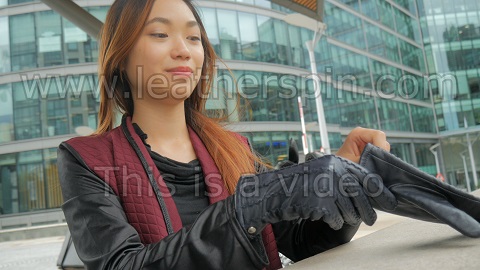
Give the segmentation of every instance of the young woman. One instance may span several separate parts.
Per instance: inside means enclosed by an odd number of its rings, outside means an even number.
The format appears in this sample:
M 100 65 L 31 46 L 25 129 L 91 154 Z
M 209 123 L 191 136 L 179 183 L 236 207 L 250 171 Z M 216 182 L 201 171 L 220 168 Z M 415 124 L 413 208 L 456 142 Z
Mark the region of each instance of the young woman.
M 101 98 L 98 129 L 93 136 L 75 138 L 61 144 L 58 153 L 58 164 L 62 190 L 65 202 L 62 207 L 78 254 L 88 269 L 274 269 L 281 268 L 278 250 L 293 260 L 300 260 L 349 241 L 357 230 L 361 220 L 371 225 L 377 217 L 360 187 L 358 199 L 352 199 L 335 189 L 333 199 L 310 196 L 296 196 L 305 188 L 290 176 L 302 173 L 306 175 L 307 183 L 313 183 L 313 178 L 335 166 L 333 178 L 337 184 L 340 174 L 353 171 L 360 175 L 364 172 L 346 159 L 357 162 L 365 145 L 371 143 L 388 150 L 389 146 L 383 132 L 357 128 L 349 136 L 337 155 L 345 158 L 335 157 L 275 171 L 258 173 L 260 159 L 252 153 L 247 141 L 240 135 L 224 130 L 216 121 L 205 116 L 205 103 L 213 76 L 216 56 L 197 13 L 189 0 L 117 0 L 111 7 L 102 31 L 99 60 L 101 88 Z M 278 189 L 284 178 L 292 186 L 291 193 L 272 196 L 271 190 Z M 394 208 L 394 197 L 386 189 L 380 197 Z M 260 184 L 254 196 L 246 196 L 245 191 L 253 184 Z M 121 126 L 114 128 L 116 109 L 123 114 Z M 259 173 L 251 178 L 241 175 Z

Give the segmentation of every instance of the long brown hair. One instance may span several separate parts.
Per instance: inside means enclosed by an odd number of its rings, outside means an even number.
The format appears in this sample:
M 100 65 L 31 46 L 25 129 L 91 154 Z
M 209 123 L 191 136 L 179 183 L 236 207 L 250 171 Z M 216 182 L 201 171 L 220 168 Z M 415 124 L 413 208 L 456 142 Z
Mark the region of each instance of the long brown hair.
M 99 114 L 99 126 L 95 133 L 99 135 L 113 129 L 115 122 L 115 109 L 126 115 L 132 116 L 134 111 L 133 101 L 130 87 L 126 74 L 120 68 L 137 40 L 149 15 L 155 0 L 116 0 L 111 7 L 107 15 L 105 23 L 102 29 L 99 56 L 99 84 L 101 92 Z M 238 179 L 242 174 L 255 172 L 255 163 L 261 163 L 260 159 L 233 133 L 224 129 L 219 123 L 220 119 L 207 118 L 205 105 L 215 74 L 215 64 L 217 57 L 213 48 L 209 41 L 201 19 L 190 0 L 182 0 L 189 7 L 200 27 L 202 44 L 205 58 L 202 69 L 201 79 L 188 99 L 185 100 L 186 123 L 199 135 L 220 171 L 226 187 L 230 194 L 234 192 Z M 128 91 L 131 95 L 125 95 Z

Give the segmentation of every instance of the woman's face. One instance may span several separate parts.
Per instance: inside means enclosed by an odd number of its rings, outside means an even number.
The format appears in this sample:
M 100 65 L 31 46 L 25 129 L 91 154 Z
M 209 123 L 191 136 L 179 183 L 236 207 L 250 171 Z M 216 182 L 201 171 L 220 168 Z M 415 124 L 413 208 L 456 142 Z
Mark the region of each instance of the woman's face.
M 163 0 L 155 2 L 140 36 L 127 58 L 125 67 L 132 89 L 134 100 L 143 99 L 167 100 L 172 102 L 182 101 L 189 97 L 200 79 L 204 56 L 204 52 L 201 40 L 201 32 L 193 14 L 183 0 Z

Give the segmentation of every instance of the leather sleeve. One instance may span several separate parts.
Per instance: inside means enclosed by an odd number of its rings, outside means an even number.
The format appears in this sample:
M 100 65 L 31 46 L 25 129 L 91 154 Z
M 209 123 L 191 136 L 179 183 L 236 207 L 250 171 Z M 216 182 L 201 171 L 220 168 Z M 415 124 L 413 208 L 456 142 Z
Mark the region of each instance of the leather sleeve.
M 354 226 L 346 224 L 339 230 L 334 230 L 326 223 L 321 220 L 314 221 L 306 220 L 298 220 L 296 221 L 284 221 L 274 224 L 272 224 L 277 243 L 278 248 L 280 252 L 293 261 L 296 262 L 338 246 L 349 242 L 358 230 L 360 225 Z
M 62 191 L 65 201 L 62 207 L 79 257 L 84 263 L 87 269 L 136 269 L 262 269 L 268 262 L 260 236 L 256 239 L 249 240 L 236 219 L 233 204 L 232 197 L 209 206 L 200 214 L 192 226 L 181 230 L 164 238 L 160 242 L 146 245 L 142 244 L 137 231 L 129 224 L 119 199 L 108 185 L 86 166 L 77 153 L 67 145 L 63 144 L 58 149 L 58 168 Z

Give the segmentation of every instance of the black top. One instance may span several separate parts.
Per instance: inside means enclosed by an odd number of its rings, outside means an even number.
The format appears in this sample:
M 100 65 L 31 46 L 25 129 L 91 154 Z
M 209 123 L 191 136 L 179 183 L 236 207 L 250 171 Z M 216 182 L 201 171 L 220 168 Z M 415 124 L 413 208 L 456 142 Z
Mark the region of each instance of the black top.
M 209 205 L 209 201 L 206 190 L 203 172 L 198 159 L 193 160 L 187 163 L 180 162 L 161 155 L 151 150 L 150 145 L 146 143 L 147 136 L 136 123 L 132 123 L 136 132 L 142 140 L 148 150 L 150 155 L 159 171 L 169 190 L 175 203 L 181 219 L 183 226 L 189 226 L 194 222 L 198 214 L 205 209 Z

